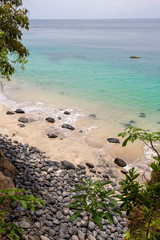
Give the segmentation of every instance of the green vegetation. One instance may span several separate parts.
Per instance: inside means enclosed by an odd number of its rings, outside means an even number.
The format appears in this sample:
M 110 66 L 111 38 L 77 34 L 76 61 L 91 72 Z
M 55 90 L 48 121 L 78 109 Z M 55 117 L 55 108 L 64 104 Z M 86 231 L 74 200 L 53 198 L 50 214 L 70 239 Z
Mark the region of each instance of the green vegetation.
M 159 151 L 155 146 L 155 142 L 160 141 L 160 132 L 149 133 L 142 129 L 137 128 L 133 127 L 128 127 L 124 132 L 119 134 L 118 136 L 127 137 L 123 143 L 123 147 L 127 145 L 128 141 L 134 142 L 137 139 L 144 142 L 147 146 L 153 150 L 156 156 L 154 156 L 155 161 L 149 165 L 152 170 L 151 175 L 151 179 L 144 184 L 146 185 L 140 185 L 138 181 L 136 180 L 139 175 L 136 172 L 134 168 L 130 169 L 129 174 L 126 175 L 126 179 L 121 181 L 121 193 L 120 198 L 123 203 L 124 210 L 126 210 L 128 215 L 130 232 L 127 232 L 126 239 L 133 240 L 156 240 L 160 239 L 160 155 Z
M 21 29 L 29 29 L 29 20 L 27 16 L 28 11 L 26 9 L 22 8 L 22 0 L 0 0 L 0 77 L 3 78 L 10 80 L 10 76 L 15 73 L 15 64 L 20 64 L 21 68 L 24 69 L 24 65 L 26 62 L 26 58 L 29 54 L 28 50 L 25 48 L 21 41 L 22 39 L 22 33 Z
M 1 210 L 1 207 L 0 210 L 0 236 L 4 237 L 4 236 L 8 238 L 9 239 L 14 240 L 23 239 L 23 235 L 22 229 L 17 226 L 13 223 L 10 223 L 6 222 L 6 220 L 7 210 L 3 210 L 5 209 L 5 202 L 8 207 L 12 202 L 19 201 L 25 209 L 29 208 L 29 209 L 34 211 L 35 210 L 35 206 L 43 206 L 41 205 L 46 203 L 45 202 L 38 198 L 36 198 L 32 195 L 28 195 L 26 190 L 21 189 L 13 188 L 15 189 L 4 190 L 0 190 L 0 206 L 4 205 Z
M 103 182 L 98 181 L 98 180 L 94 182 L 91 178 L 87 179 L 84 178 L 81 183 L 82 184 L 75 184 L 75 190 L 71 191 L 77 193 L 79 193 L 73 196 L 74 201 L 69 205 L 69 208 L 74 209 L 75 213 L 71 216 L 70 221 L 72 222 L 79 217 L 80 217 L 82 212 L 87 212 L 88 218 L 87 229 L 85 237 L 85 240 L 87 237 L 88 227 L 91 219 L 99 228 L 103 229 L 102 221 L 104 217 L 105 218 L 108 219 L 109 223 L 113 225 L 113 219 L 112 212 L 116 212 L 119 213 L 121 212 L 116 209 L 117 205 L 116 197 L 114 194 L 114 190 L 107 190 L 106 191 L 105 186 L 112 182 L 107 181 Z

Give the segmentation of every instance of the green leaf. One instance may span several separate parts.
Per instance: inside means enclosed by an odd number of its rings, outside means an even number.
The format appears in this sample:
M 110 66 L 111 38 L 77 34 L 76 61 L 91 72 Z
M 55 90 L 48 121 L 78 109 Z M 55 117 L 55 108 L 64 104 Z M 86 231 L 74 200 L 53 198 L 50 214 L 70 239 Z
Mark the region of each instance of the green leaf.
M 95 223 L 96 223 L 99 228 L 102 229 L 103 229 L 102 220 L 102 215 L 103 213 L 98 212 L 94 210 L 91 211 L 92 215 L 92 219 L 94 222 Z
M 122 147 L 125 147 L 126 146 L 128 141 L 129 141 L 129 138 L 128 138 L 123 142 Z
M 105 215 L 108 220 L 111 226 L 113 223 L 113 217 L 111 213 L 107 212 L 106 211 Z
M 69 221 L 73 222 L 74 220 L 78 218 L 83 211 L 84 210 L 79 210 L 77 211 L 71 216 Z
M 24 200 L 19 200 L 24 208 L 27 209 L 27 202 Z
M 110 200 L 109 198 L 110 202 L 115 206 L 113 207 L 117 207 L 117 201 L 114 199 L 110 198 Z
M 10 232 L 11 236 L 14 236 L 15 235 L 15 231 L 13 230 L 11 231 Z
M 116 191 L 111 189 L 107 191 L 106 192 L 106 196 L 109 195 L 113 194 L 113 193 Z
M 118 214 L 122 215 L 122 212 L 120 210 L 116 209 L 112 209 L 112 212 L 118 213 Z
M 7 197 L 1 197 L 0 200 L 0 205 L 2 205 L 4 201 L 6 198 Z
M 87 194 L 82 194 L 78 195 L 72 197 L 75 199 L 85 199 L 87 196 Z
M 129 239 L 130 237 L 130 232 L 128 230 L 125 235 L 126 239 Z

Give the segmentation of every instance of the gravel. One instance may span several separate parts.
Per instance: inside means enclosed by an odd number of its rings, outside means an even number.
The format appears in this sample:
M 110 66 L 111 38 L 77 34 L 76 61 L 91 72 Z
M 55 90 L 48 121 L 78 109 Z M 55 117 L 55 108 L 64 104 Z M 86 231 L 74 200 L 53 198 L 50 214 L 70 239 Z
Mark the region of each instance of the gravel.
M 86 232 L 87 215 L 84 213 L 81 218 L 76 219 L 73 223 L 69 222 L 69 219 L 73 212 L 73 211 L 68 208 L 74 193 L 70 193 L 74 188 L 74 184 L 79 182 L 84 177 L 90 177 L 86 173 L 85 166 L 81 165 L 76 166 L 67 161 L 56 162 L 43 154 L 39 149 L 27 144 L 23 144 L 17 141 L 13 141 L 8 137 L 0 135 L 0 148 L 6 158 L 16 167 L 20 174 L 15 179 L 14 183 L 16 188 L 23 188 L 36 197 L 43 199 L 47 203 L 41 207 L 36 207 L 35 212 L 31 211 L 13 203 L 13 213 L 8 217 L 9 221 L 15 223 L 23 229 L 24 235 L 24 239 L 37 240 L 83 240 Z M 106 219 L 103 221 L 103 230 L 99 229 L 94 222 L 89 222 L 88 240 L 121 240 L 124 236 L 127 229 L 127 223 L 125 211 L 121 216 L 114 212 L 114 223 L 111 227 Z M 113 189 L 113 185 L 109 185 L 110 188 Z M 101 176 L 101 180 L 106 180 Z

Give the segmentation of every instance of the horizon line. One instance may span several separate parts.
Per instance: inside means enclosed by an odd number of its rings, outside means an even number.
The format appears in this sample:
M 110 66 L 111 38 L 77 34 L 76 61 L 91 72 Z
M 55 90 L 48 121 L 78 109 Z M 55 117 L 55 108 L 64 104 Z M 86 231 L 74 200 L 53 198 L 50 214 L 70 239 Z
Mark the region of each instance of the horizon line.
M 32 18 L 29 20 L 148 20 L 152 19 L 152 20 L 156 19 L 160 19 L 160 17 L 158 18 L 154 18 L 150 17 L 148 18 L 144 17 L 146 18 L 141 17 L 143 18 Z

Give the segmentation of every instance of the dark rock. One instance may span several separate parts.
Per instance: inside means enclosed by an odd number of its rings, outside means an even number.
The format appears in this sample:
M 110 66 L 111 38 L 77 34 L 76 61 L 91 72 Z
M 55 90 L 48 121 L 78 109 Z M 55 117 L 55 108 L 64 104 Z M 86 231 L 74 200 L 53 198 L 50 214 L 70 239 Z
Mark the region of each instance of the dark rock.
M 96 118 L 96 115 L 94 114 L 90 114 L 89 117 L 94 118 Z
M 133 120 L 128 121 L 131 123 L 137 123 Z
M 78 131 L 81 133 L 83 133 L 83 130 Z
M 61 120 L 62 119 L 59 115 L 58 118 L 58 120 Z
M 156 123 L 159 124 L 160 124 L 160 120 L 159 122 Z
M 53 196 L 52 198 L 48 198 L 47 203 L 47 204 L 51 205 L 55 205 L 57 201 L 56 200 Z
M 78 164 L 77 167 L 79 167 L 81 169 L 85 169 L 85 166 Z
M 22 206 L 18 206 L 17 209 L 17 211 L 25 211 L 25 208 Z
M 107 138 L 107 141 L 110 143 L 120 143 L 119 139 L 115 138 Z
M 25 111 L 21 109 L 16 109 L 15 112 L 18 113 L 22 114 L 26 112 Z
M 65 160 L 61 162 L 63 163 L 62 164 L 65 168 L 65 169 L 69 170 L 70 169 L 75 169 L 75 166 L 70 162 Z
M 49 117 L 45 119 L 46 121 L 51 123 L 55 123 L 55 119 L 50 117 Z
M 139 113 L 142 115 L 147 115 L 143 112 Z
M 96 173 L 96 170 L 92 169 L 90 169 L 91 174 L 92 173 Z
M 139 114 L 139 117 L 144 118 L 146 117 L 146 114 L 142 112 Z
M 24 117 L 21 117 L 17 120 L 20 122 L 24 123 L 28 123 L 28 119 Z
M 109 179 L 109 176 L 107 174 L 103 174 L 103 178 L 105 178 Z
M 126 175 L 128 172 L 129 171 L 121 170 L 122 173 Z
M 125 167 L 127 165 L 125 161 L 119 158 L 116 158 L 114 161 L 117 165 L 121 167 Z
M 5 218 L 6 223 L 7 222 L 11 222 L 16 221 L 19 217 L 19 215 L 16 215 L 12 214 L 8 216 Z
M 23 124 L 16 124 L 22 128 L 26 126 Z
M 69 178 L 70 177 L 75 177 L 75 170 L 71 169 L 68 171 Z
M 81 174 L 86 174 L 86 172 L 87 171 L 83 170 L 82 169 Z
M 71 113 L 68 111 L 64 111 L 65 116 L 66 115 L 70 115 Z
M 124 127 L 129 128 L 127 127 L 132 127 L 132 125 L 128 123 L 122 125 L 124 125 Z
M 57 135 L 52 133 L 49 133 L 47 134 L 48 138 L 57 138 L 58 136 Z
M 64 124 L 63 123 L 62 128 L 65 128 L 70 130 L 74 130 L 76 129 L 72 126 L 68 124 Z
M 7 115 L 11 115 L 15 114 L 15 113 L 11 111 L 7 111 L 6 113 Z
M 135 59 L 140 59 L 140 56 L 130 56 L 130 58 Z
M 86 165 L 90 168 L 94 168 L 94 165 L 91 163 L 87 162 Z

